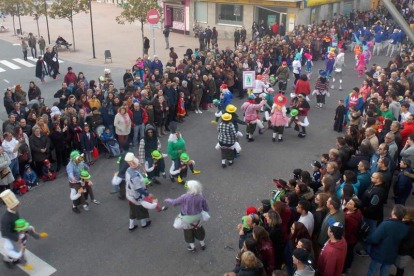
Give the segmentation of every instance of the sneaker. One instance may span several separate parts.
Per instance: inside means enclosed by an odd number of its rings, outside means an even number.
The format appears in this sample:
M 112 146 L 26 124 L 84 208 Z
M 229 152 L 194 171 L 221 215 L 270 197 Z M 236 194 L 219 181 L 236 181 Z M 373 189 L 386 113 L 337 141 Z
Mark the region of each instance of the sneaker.
M 171 182 L 175 182 L 175 180 L 173 176 L 171 174 L 170 177 Z
M 79 214 L 81 213 L 79 209 L 77 207 L 73 207 L 72 210 L 74 213 Z
M 89 211 L 89 207 L 86 203 L 83 207 L 85 211 Z
M 98 200 L 94 199 L 95 200 L 91 201 L 97 205 L 101 204 L 100 203 Z
M 212 119 L 211 123 L 216 124 L 217 124 L 217 121 L 213 120 Z
M 264 133 L 263 130 L 264 129 L 259 129 L 258 133 L 260 134 L 258 135 L 262 135 Z
M 168 210 L 168 206 L 162 206 L 161 211 L 165 211 Z
M 201 248 L 203 251 L 206 249 L 206 245 L 202 245 Z
M 196 174 L 200 174 L 202 172 L 200 171 L 195 170 L 191 173 Z
M 128 229 L 130 233 L 134 231 L 134 230 L 138 228 L 138 226 L 136 225 L 134 225 L 133 228 L 128 228 Z
M 181 177 L 182 176 L 178 175 L 177 179 L 179 183 L 182 183 L 183 182 Z
M 252 138 L 248 138 L 248 142 L 254 142 L 254 139 Z
M 204 113 L 200 110 L 197 112 L 200 114 Z
M 368 254 L 363 250 L 358 250 L 357 252 L 356 250 L 356 255 L 360 256 L 361 257 L 367 257 L 370 255 Z
M 162 172 L 162 176 L 165 180 L 166 178 L 166 173 L 164 172 Z
M 233 164 L 233 162 L 231 161 L 229 161 L 229 166 L 232 166 Z
M 187 250 L 191 252 L 196 252 L 196 248 L 191 248 L 193 247 L 189 246 L 188 245 Z
M 146 228 L 150 226 L 151 224 L 151 220 L 147 221 L 147 223 L 144 227 L 143 225 L 142 228 Z
M 125 200 L 127 198 L 124 196 L 118 196 L 118 199 L 121 200 Z
M 225 164 L 220 165 L 223 167 L 221 168 L 226 168 L 228 166 Z
M 283 140 L 283 138 L 278 138 L 278 142 L 284 141 Z

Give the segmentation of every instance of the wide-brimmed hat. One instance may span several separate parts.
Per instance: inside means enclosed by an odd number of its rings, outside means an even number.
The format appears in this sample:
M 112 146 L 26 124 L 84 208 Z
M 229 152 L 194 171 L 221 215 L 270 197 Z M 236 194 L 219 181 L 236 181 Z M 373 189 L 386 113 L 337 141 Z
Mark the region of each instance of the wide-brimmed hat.
M 290 116 L 294 117 L 298 115 L 299 111 L 296 109 L 292 109 L 290 113 Z
M 287 101 L 287 98 L 281 93 L 280 93 L 276 95 L 275 96 L 273 99 L 274 103 L 277 105 L 283 106 L 286 105 Z
M 24 219 L 19 219 L 15 221 L 15 226 L 14 230 L 17 232 L 26 230 L 29 226 L 29 223 Z
M 70 154 L 70 159 L 74 159 L 80 155 L 79 151 L 75 150 L 76 151 L 72 151 Z
M 162 158 L 162 157 L 161 153 L 157 150 L 153 150 L 155 151 L 152 151 L 151 155 L 153 158 L 158 160 Z
M 321 69 L 321 70 L 318 71 L 319 76 L 326 78 L 327 74 L 327 72 L 326 71 Z
M 20 204 L 19 200 L 18 200 L 13 192 L 9 189 L 7 189 L 0 194 L 0 198 L 3 200 L 9 210 L 10 209 L 15 208 L 16 206 Z
M 90 179 L 91 177 L 88 171 L 84 170 L 83 170 L 80 175 L 80 178 L 86 180 Z
M 180 160 L 183 162 L 187 162 L 191 159 L 189 157 L 186 153 L 182 153 L 180 156 Z
M 284 189 L 288 188 L 287 187 L 287 182 L 282 179 L 273 179 L 273 183 L 278 187 Z
M 232 119 L 232 115 L 228 113 L 223 113 L 225 114 L 221 115 L 222 120 L 225 121 L 230 121 Z
M 228 106 L 227 104 L 226 111 L 226 112 L 231 113 L 233 113 L 237 111 L 237 107 L 231 104 L 229 104 Z

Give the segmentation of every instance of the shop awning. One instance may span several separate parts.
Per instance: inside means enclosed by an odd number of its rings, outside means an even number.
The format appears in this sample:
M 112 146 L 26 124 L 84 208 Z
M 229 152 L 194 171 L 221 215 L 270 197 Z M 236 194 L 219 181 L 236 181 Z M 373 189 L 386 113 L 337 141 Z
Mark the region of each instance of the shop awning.
M 302 2 L 302 0 L 251 0 L 198 0 L 201 2 L 212 2 L 216 3 L 237 4 L 256 5 L 269 6 L 290 7 L 296 7 L 296 3 L 298 2 Z

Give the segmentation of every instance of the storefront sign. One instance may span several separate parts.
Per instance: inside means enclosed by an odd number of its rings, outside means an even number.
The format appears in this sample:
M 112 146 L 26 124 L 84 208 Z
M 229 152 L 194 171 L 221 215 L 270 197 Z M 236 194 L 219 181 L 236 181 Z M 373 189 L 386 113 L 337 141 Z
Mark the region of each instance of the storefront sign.
M 295 14 L 290 14 L 289 16 L 288 27 L 288 31 L 290 32 L 294 30 L 295 24 Z
M 307 7 L 321 5 L 328 4 L 337 2 L 341 2 L 343 0 L 307 0 L 306 3 L 306 5 Z
M 184 32 L 184 22 L 181 22 L 173 21 L 172 28 L 178 30 L 183 30 Z
M 296 2 L 273 1 L 255 0 L 198 0 L 201 2 L 212 2 L 217 3 L 236 4 L 258 5 L 267 6 L 288 7 L 296 7 Z
M 243 89 L 255 88 L 255 71 L 244 71 L 243 74 Z

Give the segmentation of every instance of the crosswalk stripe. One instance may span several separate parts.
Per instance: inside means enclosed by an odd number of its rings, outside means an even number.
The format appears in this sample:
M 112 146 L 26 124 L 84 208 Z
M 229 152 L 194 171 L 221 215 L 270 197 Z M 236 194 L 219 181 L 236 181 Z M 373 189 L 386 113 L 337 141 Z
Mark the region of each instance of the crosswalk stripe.
M 26 61 L 19 58 L 16 58 L 12 60 L 14 60 L 14 61 L 19 63 L 27 67 L 34 67 L 36 66 L 31 63 Z
M 20 67 L 6 60 L 0 60 L 0 64 L 1 63 L 6 66 L 14 70 L 19 69 L 20 69 Z
M 5 70 L 1 68 L 0 67 L 0 72 L 5 72 L 7 70 Z
M 29 57 L 27 58 L 32 61 L 37 62 L 37 58 Z M 64 61 L 62 60 L 58 60 L 59 63 L 64 63 Z
M 20 265 L 17 266 L 20 268 L 29 275 L 32 276 L 47 276 L 51 275 L 57 271 L 56 269 L 38 257 L 28 250 L 26 248 L 25 252 L 25 256 L 27 260 L 27 264 L 32 266 L 32 269 L 28 270 L 24 266 Z M 4 243 L 4 239 L 0 237 L 0 252 L 3 256 L 4 254 L 4 249 L 3 251 Z

